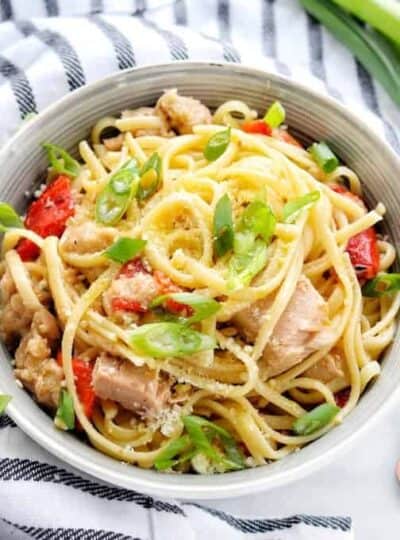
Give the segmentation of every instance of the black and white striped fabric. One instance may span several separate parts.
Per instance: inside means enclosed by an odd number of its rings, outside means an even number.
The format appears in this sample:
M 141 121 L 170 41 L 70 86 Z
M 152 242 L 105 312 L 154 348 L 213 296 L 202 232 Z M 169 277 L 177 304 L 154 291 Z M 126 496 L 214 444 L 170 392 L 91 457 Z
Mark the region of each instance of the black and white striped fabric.
M 25 540 L 32 538 L 40 540 L 232 540 L 349 540 L 353 538 L 351 519 L 347 517 L 298 515 L 278 519 L 264 518 L 240 518 L 202 504 L 160 500 L 135 492 L 102 484 L 70 469 L 30 441 L 7 416 L 2 416 L 0 424 L 0 540 Z
M 38 112 L 65 94 L 116 71 L 145 64 L 190 59 L 242 62 L 298 79 L 348 104 L 369 120 L 374 129 L 387 139 L 394 149 L 400 151 L 400 112 L 381 88 L 349 53 L 302 10 L 296 0 L 29 0 L 0 0 L 0 144 L 6 141 L 30 112 Z M 141 494 L 104 485 L 70 469 L 30 441 L 6 415 L 0 418 L 0 539 L 88 540 L 188 540 L 207 539 L 336 540 L 353 538 L 350 518 L 300 515 L 277 519 L 245 519 L 199 504 L 157 500 Z

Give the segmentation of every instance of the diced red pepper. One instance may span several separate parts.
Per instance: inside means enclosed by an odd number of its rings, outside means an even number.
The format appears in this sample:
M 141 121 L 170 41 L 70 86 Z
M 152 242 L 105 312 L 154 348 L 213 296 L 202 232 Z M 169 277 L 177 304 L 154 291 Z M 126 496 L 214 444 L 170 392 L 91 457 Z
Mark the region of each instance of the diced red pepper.
M 272 130 L 270 126 L 263 120 L 259 119 L 261 120 L 256 120 L 245 122 L 241 126 L 244 131 L 248 133 L 259 134 L 270 136 L 272 135 Z
M 85 361 L 79 358 L 72 358 L 72 365 L 74 376 L 77 393 L 86 415 L 90 419 L 92 416 L 96 400 L 96 396 L 92 385 L 93 365 L 91 362 Z M 57 355 L 57 362 L 62 366 L 63 362 L 62 359 L 61 350 Z
M 39 256 L 40 250 L 35 243 L 28 239 L 25 238 L 20 240 L 16 249 L 23 262 L 24 261 L 31 261 L 35 260 Z
M 37 200 L 34 201 L 29 207 L 25 221 L 26 228 L 32 230 L 42 237 L 55 236 L 60 237 L 65 229 L 68 218 L 74 215 L 74 202 L 72 196 L 70 179 L 66 176 L 60 175 L 47 187 Z M 16 248 L 23 261 L 33 260 L 39 256 L 39 249 L 34 243 L 27 239 L 23 239 Z
M 142 273 L 149 274 L 150 272 L 145 267 L 141 258 L 137 256 L 137 258 L 131 260 L 125 263 L 121 268 L 118 274 L 118 276 L 130 277 L 134 277 L 137 273 Z
M 352 264 L 356 271 L 357 276 L 359 280 L 365 280 L 374 278 L 379 270 L 379 252 L 375 228 L 371 227 L 350 238 L 346 247 L 346 250 L 349 254 Z M 333 184 L 329 186 L 334 191 L 352 199 L 364 208 L 366 208 L 364 202 L 358 195 L 354 194 L 341 185 Z
M 182 292 L 182 289 L 178 286 L 166 275 L 162 271 L 156 270 L 154 272 L 154 277 L 158 286 L 160 291 L 160 295 L 163 294 L 167 294 L 177 292 Z
M 366 207 L 362 199 L 362 198 L 348 190 L 345 186 L 338 184 L 330 184 L 329 187 L 334 191 L 337 193 L 341 194 L 351 199 L 365 209 Z
M 355 269 L 358 278 L 363 280 L 366 279 L 371 279 L 375 277 L 379 270 L 379 254 L 376 233 L 373 227 L 371 227 L 350 238 L 347 245 L 346 250 L 349 254 L 352 264 Z
M 346 388 L 341 390 L 335 393 L 335 401 L 337 405 L 341 408 L 343 408 L 346 404 L 349 398 L 351 390 L 349 386 Z
M 78 396 L 86 415 L 90 419 L 92 416 L 96 399 L 92 383 L 93 367 L 93 363 L 82 360 L 78 358 L 74 358 L 72 362 L 75 381 Z
M 135 313 L 146 313 L 148 310 L 148 308 L 137 301 L 126 298 L 120 297 L 116 297 L 111 300 L 112 310 L 115 311 L 125 311 Z
M 298 147 L 303 148 L 303 145 L 293 136 L 285 129 L 281 129 L 277 128 L 279 129 L 274 129 L 272 134 L 274 138 L 276 138 L 282 141 L 287 143 Z
M 154 273 L 154 277 L 160 289 L 160 294 L 168 294 L 178 292 L 182 292 L 182 289 L 172 282 L 172 280 L 161 271 L 155 270 Z M 165 306 L 168 311 L 174 314 L 186 316 L 192 315 L 193 311 L 191 307 L 185 304 L 176 301 L 172 299 L 166 299 Z

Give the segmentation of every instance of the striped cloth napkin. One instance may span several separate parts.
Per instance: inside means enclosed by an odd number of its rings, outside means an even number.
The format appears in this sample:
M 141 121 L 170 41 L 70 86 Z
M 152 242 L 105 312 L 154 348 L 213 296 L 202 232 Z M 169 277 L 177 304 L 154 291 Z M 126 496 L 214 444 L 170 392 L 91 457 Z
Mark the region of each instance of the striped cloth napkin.
M 250 0 L 233 0 L 30 0 L 0 0 L 0 145 L 10 137 L 29 113 L 38 112 L 65 94 L 116 71 L 140 65 L 186 59 L 243 62 L 294 78 L 351 105 L 396 149 L 400 150 L 400 113 L 384 92 L 353 57 L 300 8 L 296 0 Z M 31 442 L 6 415 L 0 421 L 0 539 L 77 540 L 186 540 L 207 539 L 336 540 L 353 538 L 351 518 L 297 515 L 278 519 L 256 519 L 240 518 L 201 504 L 159 500 L 134 492 L 105 485 L 74 471 Z

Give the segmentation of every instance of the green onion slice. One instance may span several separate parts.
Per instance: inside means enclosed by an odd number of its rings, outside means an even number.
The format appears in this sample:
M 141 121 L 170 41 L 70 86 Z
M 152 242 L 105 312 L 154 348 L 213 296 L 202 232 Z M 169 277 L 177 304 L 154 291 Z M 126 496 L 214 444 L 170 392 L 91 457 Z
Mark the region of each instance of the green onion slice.
M 141 173 L 141 177 L 137 192 L 137 197 L 140 202 L 148 198 L 156 192 L 160 184 L 161 180 L 161 158 L 157 153 L 153 153 L 152 155 L 143 166 Z
M 312 206 L 316 202 L 320 199 L 320 191 L 313 191 L 301 197 L 294 199 L 290 201 L 284 206 L 283 211 L 283 221 L 287 223 L 294 223 L 296 220 L 300 212 Z
M 264 117 L 264 121 L 272 128 L 276 128 L 280 126 L 285 120 L 286 115 L 285 110 L 281 103 L 279 101 L 275 101 L 270 107 L 266 113 Z
M 263 240 L 259 239 L 254 240 L 252 233 L 237 233 L 235 239 L 235 252 L 229 261 L 228 270 L 228 287 L 233 290 L 249 285 L 254 277 L 265 267 L 267 260 L 267 246 Z
M 197 449 L 212 461 L 223 465 L 226 470 L 238 470 L 244 468 L 244 458 L 235 440 L 229 432 L 216 424 L 202 417 L 194 415 L 188 415 L 182 419 L 187 432 L 190 438 Z M 214 447 L 212 443 L 215 439 L 218 441 L 225 452 L 222 453 Z
M 70 430 L 74 429 L 75 425 L 75 414 L 72 396 L 70 394 L 66 389 L 62 389 L 60 393 L 58 408 L 56 414 L 56 425 L 65 430 Z
M 195 452 L 186 452 L 192 445 L 190 437 L 188 435 L 184 435 L 174 440 L 167 444 L 157 457 L 154 463 L 155 468 L 158 470 L 162 470 L 169 469 L 178 464 L 188 460 L 192 458 Z M 179 455 L 183 453 L 184 451 L 184 455 L 177 459 L 174 459 Z
M 400 273 L 380 273 L 373 279 L 366 282 L 362 288 L 362 292 L 363 296 L 370 297 L 378 297 L 387 294 L 395 292 L 400 290 Z
M 138 253 L 142 251 L 147 242 L 145 240 L 125 237 L 121 237 L 113 244 L 109 248 L 105 250 L 104 254 L 110 259 L 114 261 L 122 264 L 130 260 L 135 257 Z
M 298 435 L 303 435 L 301 436 L 309 435 L 321 429 L 330 423 L 336 416 L 340 410 L 340 407 L 329 403 L 320 405 L 295 420 L 292 427 L 293 431 Z
M 61 147 L 57 145 L 49 143 L 44 143 L 42 146 L 47 152 L 49 163 L 54 170 L 60 174 L 64 174 L 72 177 L 76 177 L 80 171 L 80 164 L 66 151 Z
M 139 171 L 137 167 L 136 160 L 129 160 L 123 167 L 113 174 L 104 188 L 97 197 L 96 202 L 96 220 L 106 225 L 115 225 L 123 216 L 127 210 L 130 203 L 137 191 L 139 180 Z
M 4 394 L 0 394 L 0 415 L 2 415 L 4 413 L 7 406 L 10 401 L 11 401 L 12 397 L 9 395 Z
M 238 226 L 238 231 L 248 231 L 253 233 L 257 236 L 261 236 L 268 245 L 274 233 L 276 224 L 276 219 L 270 207 L 263 202 L 256 200 L 249 204 L 242 214 L 240 222 Z
M 326 173 L 331 173 L 338 167 L 339 163 L 338 159 L 325 142 L 318 143 L 314 143 L 310 146 L 308 150 L 311 155 L 320 168 Z
M 214 249 L 217 256 L 220 257 L 232 249 L 234 240 L 234 233 L 232 213 L 232 205 L 229 196 L 226 194 L 221 197 L 217 203 L 215 210 L 213 223 L 214 245 Z
M 209 161 L 214 161 L 220 157 L 224 153 L 228 146 L 230 142 L 231 136 L 231 129 L 230 126 L 227 130 L 219 131 L 212 136 L 209 140 L 204 150 L 204 157 Z
M 190 328 L 186 325 L 176 322 L 160 322 L 156 323 L 145 324 L 135 329 L 130 335 L 130 342 L 133 348 L 138 354 L 142 354 L 156 358 L 182 357 L 202 351 L 207 350 L 214 349 L 216 345 L 215 340 L 211 337 Z
M 166 300 L 171 299 L 177 302 L 191 307 L 194 313 L 189 318 L 185 319 L 181 318 L 181 322 L 185 322 L 186 325 L 201 321 L 215 314 L 221 307 L 219 303 L 213 299 L 199 294 L 181 292 L 183 293 L 171 293 L 160 296 L 154 299 L 150 305 L 151 308 L 161 306 Z
M 20 217 L 16 212 L 12 206 L 4 202 L 0 202 L 0 231 L 4 232 L 11 228 L 24 228 L 24 225 Z

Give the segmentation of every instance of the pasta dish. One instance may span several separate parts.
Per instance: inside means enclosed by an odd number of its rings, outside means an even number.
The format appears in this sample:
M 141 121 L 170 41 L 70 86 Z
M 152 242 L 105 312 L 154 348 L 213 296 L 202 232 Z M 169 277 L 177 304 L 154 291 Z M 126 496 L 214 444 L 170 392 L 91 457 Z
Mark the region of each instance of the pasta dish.
M 400 302 L 400 275 L 390 271 L 396 257 L 395 249 L 379 227 L 386 210 L 381 203 L 368 210 L 362 195 L 362 186 L 355 172 L 339 161 L 326 142 L 315 142 L 307 149 L 287 129 L 283 104 L 274 102 L 263 117 L 238 100 L 224 103 L 214 112 L 195 99 L 167 90 L 154 106 L 122 111 L 121 116 L 99 118 L 88 139 L 79 143 L 79 160 L 52 141 L 42 144 L 50 162 L 44 183 L 34 192 L 23 218 L 6 202 L 0 203 L 0 226 L 4 234 L 1 264 L 0 335 L 11 353 L 16 378 L 51 415 L 57 428 L 72 431 L 110 457 L 146 468 L 183 473 L 223 473 L 276 461 L 314 440 L 345 420 L 370 382 L 381 373 L 380 356 L 393 339 Z

